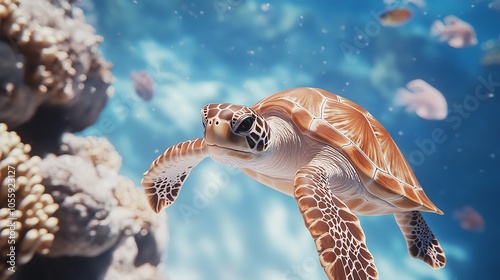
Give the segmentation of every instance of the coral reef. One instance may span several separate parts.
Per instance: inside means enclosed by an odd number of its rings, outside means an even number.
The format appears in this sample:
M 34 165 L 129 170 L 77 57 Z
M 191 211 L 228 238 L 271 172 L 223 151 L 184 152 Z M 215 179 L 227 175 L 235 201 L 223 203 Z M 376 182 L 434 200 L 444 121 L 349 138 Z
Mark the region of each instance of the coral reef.
M 160 262 L 167 244 L 166 223 L 165 224 L 166 216 L 164 213 L 158 215 L 153 212 L 142 189 L 135 188 L 131 180 L 121 178 L 122 181 L 119 185 L 114 194 L 118 201 L 120 206 L 125 207 L 130 209 L 134 209 L 134 217 L 136 224 L 140 225 L 140 231 L 134 234 L 134 238 L 139 248 L 137 255 L 134 261 L 135 266 L 139 266 L 146 264 L 158 265 Z
M 95 34 L 95 30 L 86 23 L 82 10 L 74 6 L 72 0 L 1 0 L 0 5 L 0 235 L 0 280 L 47 279 L 163 279 L 160 262 L 167 242 L 166 216 L 153 213 L 143 193 L 139 191 L 131 180 L 119 175 L 122 159 L 106 138 L 78 137 L 68 132 L 81 131 L 95 122 L 112 93 L 111 65 L 100 57 L 97 48 L 103 38 Z M 16 258 L 15 273 L 9 271 L 10 240 L 14 240 Z M 9 203 L 10 194 L 15 194 L 15 205 Z M 9 170 L 15 170 L 15 176 L 11 176 Z M 15 177 L 15 187 L 10 177 Z M 7 126 L 14 131 L 8 133 Z
M 124 241 L 122 245 L 115 250 L 113 254 L 111 266 L 106 273 L 104 279 L 139 280 L 162 280 L 166 278 L 156 266 L 158 264 L 145 263 L 141 264 L 137 264 L 137 259 L 141 254 L 141 250 L 138 250 L 137 245 L 137 239 L 130 237 Z M 149 243 L 149 245 L 154 245 L 158 246 L 158 244 L 153 243 Z M 154 246 L 148 246 L 152 248 Z
M 58 227 L 58 219 L 53 216 L 58 207 L 50 194 L 46 193 L 44 186 L 40 184 L 42 179 L 38 165 L 41 159 L 37 156 L 29 157 L 30 146 L 22 143 L 18 135 L 14 132 L 8 132 L 6 124 L 0 123 L 0 249 L 0 279 L 4 279 L 15 271 L 19 266 L 29 262 L 35 253 L 48 253 Z
M 133 226 L 129 212 L 117 207 L 117 201 L 112 198 L 112 189 L 116 187 L 116 174 L 107 174 L 101 177 L 90 161 L 73 155 L 63 155 L 59 156 L 49 155 L 40 164 L 44 183 L 56 202 L 60 205 L 60 209 L 57 213 L 61 228 L 50 251 L 50 256 L 73 256 L 77 255 L 91 257 L 99 255 L 117 243 L 124 231 L 132 231 L 128 226 Z
M 56 214 L 60 221 L 61 228 L 50 251 L 49 256 L 97 256 L 112 247 L 125 236 L 131 236 L 141 232 L 147 233 L 151 226 L 161 221 L 159 216 L 153 215 L 144 196 L 136 190 L 133 182 L 117 174 L 121 163 L 121 158 L 110 143 L 105 138 L 87 137 L 78 137 L 71 134 L 65 134 L 62 140 L 61 155 L 50 154 L 44 158 L 40 165 L 43 182 L 56 201 L 60 205 L 60 209 Z
M 97 48 L 102 39 L 90 25 L 86 24 L 82 10 L 73 6 L 68 1 L 28 0 L 2 0 L 0 6 L 0 122 L 4 122 L 12 129 L 16 129 L 25 142 L 31 143 L 36 136 L 28 128 L 41 126 L 48 128 L 57 123 L 59 135 L 64 131 L 76 132 L 81 130 L 95 122 L 112 92 L 109 86 L 112 82 L 111 65 L 100 57 Z M 54 118 L 39 116 L 54 111 L 58 112 Z M 29 125 L 33 121 L 37 125 Z M 23 129 L 22 124 L 28 126 Z
M 140 280 L 159 279 L 166 279 L 157 267 L 160 264 L 162 256 L 166 247 L 167 237 L 166 219 L 165 214 L 157 215 L 152 211 L 146 198 L 141 190 L 135 187 L 131 181 L 123 178 L 118 188 L 114 192 L 120 206 L 135 210 L 133 217 L 141 229 L 132 236 L 127 237 L 119 247 L 114 251 L 111 266 L 104 279 Z
M 132 181 L 118 174 L 121 163 L 121 158 L 114 148 L 105 138 L 87 137 L 79 137 L 66 133 L 62 138 L 60 153 L 47 155 L 40 163 L 40 173 L 47 190 L 54 197 L 54 201 L 59 204 L 59 210 L 54 214 L 58 219 L 60 228 L 55 236 L 54 241 L 47 256 L 37 256 L 31 263 L 26 265 L 15 279 L 31 279 L 36 275 L 36 279 L 123 279 L 163 279 L 157 266 L 160 262 L 166 243 L 167 234 L 165 214 L 157 215 L 150 209 L 146 197 L 137 189 Z M 65 262 L 69 268 L 55 272 L 47 268 L 58 266 Z M 93 267 L 92 271 L 73 274 L 85 267 Z

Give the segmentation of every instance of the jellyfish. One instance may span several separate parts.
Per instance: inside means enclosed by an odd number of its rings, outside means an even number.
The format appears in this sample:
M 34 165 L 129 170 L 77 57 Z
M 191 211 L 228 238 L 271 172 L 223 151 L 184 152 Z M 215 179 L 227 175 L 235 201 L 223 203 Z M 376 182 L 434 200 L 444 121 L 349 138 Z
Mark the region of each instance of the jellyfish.
M 488 8 L 498 10 L 496 11 L 500 11 L 500 0 L 494 0 L 488 4 Z
M 431 28 L 431 35 L 439 36 L 441 41 L 446 41 L 451 47 L 458 48 L 463 48 L 476 45 L 477 43 L 477 39 L 475 31 L 471 25 L 466 22 L 461 20 L 453 15 L 451 15 L 444 18 L 444 24 L 441 20 L 436 20 L 433 24 Z
M 474 209 L 473 207 L 469 206 L 465 206 L 460 210 L 458 210 L 454 212 L 454 216 L 459 222 L 462 229 L 470 231 L 480 232 L 484 230 L 484 220 L 481 214 Z
M 145 101 L 148 101 L 152 99 L 154 91 L 154 84 L 153 80 L 148 72 L 143 70 L 143 71 L 138 72 L 134 71 L 131 73 L 131 78 L 134 84 L 134 89 L 136 93 L 139 97 Z
M 402 2 L 405 3 L 409 3 L 407 4 L 411 3 L 415 5 L 416 7 L 420 8 L 424 8 L 426 4 L 425 1 L 426 0 L 406 0 Z
M 481 59 L 481 64 L 485 65 L 489 65 L 500 64 L 500 38 L 498 39 L 491 39 L 481 44 L 481 48 L 483 51 L 483 55 Z
M 427 120 L 442 120 L 446 118 L 448 112 L 447 103 L 442 93 L 421 79 L 417 79 L 409 82 L 406 86 L 407 89 L 403 88 L 398 89 L 394 100 L 397 106 L 405 106 L 408 112 L 415 112 L 420 117 Z

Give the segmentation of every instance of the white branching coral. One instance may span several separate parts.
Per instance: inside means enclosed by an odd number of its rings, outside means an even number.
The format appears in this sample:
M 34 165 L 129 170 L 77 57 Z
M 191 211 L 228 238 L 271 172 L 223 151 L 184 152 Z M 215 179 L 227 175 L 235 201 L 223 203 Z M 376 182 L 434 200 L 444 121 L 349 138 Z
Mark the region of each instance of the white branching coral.
M 165 279 L 159 273 L 155 266 L 159 265 L 166 247 L 168 233 L 165 212 L 158 214 L 151 209 L 142 189 L 137 188 L 132 181 L 124 177 L 120 177 L 118 187 L 114 189 L 114 195 L 118 202 L 119 207 L 123 207 L 133 211 L 133 215 L 134 223 L 139 226 L 132 236 L 126 238 L 122 244 L 115 252 L 113 258 L 113 269 L 109 270 L 105 278 L 106 279 Z
M 146 197 L 142 189 L 137 188 L 131 180 L 123 177 L 119 177 L 119 183 L 116 189 L 114 189 L 113 193 L 118 202 L 119 206 L 134 210 L 134 217 L 137 223 L 141 228 L 140 234 L 144 235 L 151 230 L 151 228 L 161 223 L 165 220 L 165 216 L 156 214 L 150 207 Z
M 107 139 L 93 136 L 83 137 L 78 137 L 69 133 L 64 133 L 62 140 L 62 144 L 61 148 L 62 152 L 66 154 L 77 155 L 85 158 L 89 158 L 96 167 L 100 166 L 104 166 L 114 171 L 118 172 L 122 163 L 122 159 L 113 146 Z
M 38 156 L 29 157 L 30 146 L 23 144 L 17 133 L 7 131 L 7 127 L 4 123 L 0 123 L 0 252 L 0 279 L 6 278 L 11 274 L 21 265 L 27 263 L 35 253 L 48 253 L 58 227 L 58 219 L 52 216 L 58 207 L 50 194 L 45 193 L 45 188 L 41 184 L 42 178 L 39 174 L 38 164 L 40 160 Z

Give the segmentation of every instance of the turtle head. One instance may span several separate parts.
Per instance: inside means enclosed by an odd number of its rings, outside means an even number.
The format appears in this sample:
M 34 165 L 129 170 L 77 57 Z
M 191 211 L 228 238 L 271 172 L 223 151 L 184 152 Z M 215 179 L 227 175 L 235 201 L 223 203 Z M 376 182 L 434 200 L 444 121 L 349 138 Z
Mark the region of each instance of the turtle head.
M 204 133 L 209 153 L 214 159 L 223 158 L 239 158 L 243 160 L 252 160 L 258 154 L 266 150 L 268 146 L 270 133 L 269 132 L 269 127 L 264 118 L 252 109 L 248 107 L 224 103 L 225 104 L 209 104 L 203 107 L 201 111 L 202 118 L 205 131 Z

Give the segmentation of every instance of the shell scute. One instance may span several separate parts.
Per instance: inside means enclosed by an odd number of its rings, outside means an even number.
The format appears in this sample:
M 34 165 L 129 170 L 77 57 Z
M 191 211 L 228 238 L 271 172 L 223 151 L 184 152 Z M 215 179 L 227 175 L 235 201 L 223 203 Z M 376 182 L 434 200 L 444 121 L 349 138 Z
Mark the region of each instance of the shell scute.
M 365 174 L 368 176 L 371 176 L 376 172 L 377 168 L 373 163 L 366 155 L 367 154 L 362 153 L 356 145 L 350 144 L 350 145 L 343 147 L 343 151 L 350 156 L 349 157 L 349 158 L 354 165 Z
M 296 106 L 303 109 L 316 118 L 321 117 L 321 107 L 317 104 L 322 104 L 326 97 L 316 94 L 302 94 L 300 88 L 289 91 L 292 94 L 287 94 L 284 98 L 290 101 Z
M 350 144 L 350 140 L 347 137 L 336 130 L 332 129 L 330 125 L 326 121 L 322 119 L 314 119 L 309 127 L 308 134 L 315 134 L 321 137 L 326 139 L 330 139 L 333 145 L 340 147 Z
M 400 181 L 399 181 L 393 176 L 387 173 L 380 170 L 376 170 L 378 171 L 375 173 L 374 180 L 380 184 L 391 190 L 394 194 L 406 194 L 403 186 Z M 401 196 L 399 195 L 396 197 L 398 198 Z M 387 199 L 390 200 L 390 198 Z
M 382 155 L 383 153 L 377 139 L 377 137 L 374 131 L 372 122 L 370 122 L 366 111 L 360 111 L 354 107 L 346 103 L 344 98 L 344 102 L 335 102 L 334 100 L 330 100 L 325 103 L 322 117 L 332 126 L 342 134 L 351 140 L 352 144 L 357 146 L 357 149 L 361 151 L 378 167 L 386 167 L 385 159 Z
M 310 123 L 313 121 L 314 117 L 308 111 L 304 110 L 295 110 L 294 109 L 293 114 L 291 114 L 293 122 L 298 124 L 298 126 L 299 130 L 303 133 L 307 133 L 309 129 L 308 130 Z

